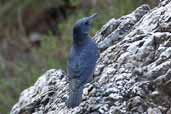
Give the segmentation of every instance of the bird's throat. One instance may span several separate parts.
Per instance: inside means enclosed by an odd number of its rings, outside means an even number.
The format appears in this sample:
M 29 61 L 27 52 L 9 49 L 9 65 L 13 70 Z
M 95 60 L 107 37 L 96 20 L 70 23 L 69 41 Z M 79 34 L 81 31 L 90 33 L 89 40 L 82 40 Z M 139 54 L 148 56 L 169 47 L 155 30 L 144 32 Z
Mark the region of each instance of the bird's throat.
M 73 37 L 73 43 L 76 45 L 82 45 L 86 42 L 88 38 L 88 34 L 86 33 L 83 33 L 79 34 L 74 34 Z

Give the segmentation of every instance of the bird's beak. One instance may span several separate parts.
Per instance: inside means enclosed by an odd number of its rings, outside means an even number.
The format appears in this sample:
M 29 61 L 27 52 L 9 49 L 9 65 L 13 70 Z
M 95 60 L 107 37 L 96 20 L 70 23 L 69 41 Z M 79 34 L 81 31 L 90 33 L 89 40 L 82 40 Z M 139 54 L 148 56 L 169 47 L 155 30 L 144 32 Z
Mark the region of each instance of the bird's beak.
M 91 23 L 97 16 L 97 13 L 94 14 L 88 17 L 88 19 Z

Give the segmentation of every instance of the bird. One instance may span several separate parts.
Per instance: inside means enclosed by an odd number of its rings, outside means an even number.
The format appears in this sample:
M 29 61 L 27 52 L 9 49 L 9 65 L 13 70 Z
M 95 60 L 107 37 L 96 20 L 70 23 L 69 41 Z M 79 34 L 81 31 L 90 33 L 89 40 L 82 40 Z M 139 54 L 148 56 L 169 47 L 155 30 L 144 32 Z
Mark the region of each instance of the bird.
M 81 103 L 83 90 L 84 89 L 84 85 L 88 83 L 92 80 L 94 72 L 99 56 L 99 52 L 98 48 L 96 44 L 93 40 L 90 35 L 90 32 L 93 20 L 94 20 L 97 15 L 97 13 L 94 14 L 90 16 L 86 17 L 85 17 L 81 19 L 76 22 L 73 28 L 73 39 L 72 46 L 70 50 L 68 59 L 67 68 L 67 78 L 69 85 L 69 98 L 68 98 L 66 103 L 68 108 L 73 108 L 77 106 Z

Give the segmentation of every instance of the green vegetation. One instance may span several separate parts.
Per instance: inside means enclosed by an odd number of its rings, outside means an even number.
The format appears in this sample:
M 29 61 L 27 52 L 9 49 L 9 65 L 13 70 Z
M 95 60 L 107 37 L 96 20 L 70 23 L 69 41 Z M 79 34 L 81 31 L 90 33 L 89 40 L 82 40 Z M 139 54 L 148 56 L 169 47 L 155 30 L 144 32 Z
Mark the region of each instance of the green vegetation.
M 42 0 L 0 0 L 0 42 L 0 103 L 0 114 L 8 114 L 13 105 L 17 102 L 20 92 L 33 84 L 41 74 L 42 74 L 47 70 L 52 68 L 56 69 L 59 68 L 66 69 L 67 57 L 68 51 L 70 47 L 72 40 L 72 28 L 75 21 L 85 16 L 93 14 L 94 12 L 98 12 L 98 19 L 95 21 L 92 32 L 92 35 L 101 28 L 102 25 L 106 23 L 109 19 L 113 18 L 117 18 L 130 12 L 140 5 L 146 2 L 145 0 L 86 0 L 87 4 L 80 0 Z M 52 35 L 51 31 L 42 36 L 41 45 L 38 49 L 31 46 L 30 42 L 27 35 L 26 35 L 23 23 L 26 19 L 21 16 L 28 8 L 36 12 L 40 12 L 48 7 L 57 7 L 63 4 L 65 2 L 76 8 L 71 12 L 67 13 L 67 19 L 58 22 L 58 32 L 61 33 L 56 36 Z M 149 3 L 154 0 L 147 0 Z M 152 2 L 150 3 L 153 5 L 156 3 Z M 30 18 L 34 19 L 34 15 Z

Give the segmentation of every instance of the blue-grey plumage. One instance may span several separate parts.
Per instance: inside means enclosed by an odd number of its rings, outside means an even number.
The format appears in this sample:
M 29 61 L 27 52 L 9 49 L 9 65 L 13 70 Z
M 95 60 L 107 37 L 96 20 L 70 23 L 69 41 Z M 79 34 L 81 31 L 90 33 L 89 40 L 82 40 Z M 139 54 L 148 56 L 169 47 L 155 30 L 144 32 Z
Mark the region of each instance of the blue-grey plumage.
M 73 44 L 70 51 L 69 55 L 68 64 L 68 69 L 67 67 L 68 72 L 67 76 L 69 83 L 69 98 L 67 102 L 67 106 L 70 108 L 73 108 L 79 105 L 81 101 L 82 92 L 83 92 L 84 85 L 92 80 L 92 78 L 95 68 L 97 60 L 99 56 L 99 52 L 97 47 L 95 43 L 92 39 L 89 33 L 91 26 L 92 21 L 96 15 L 95 13 L 94 15 L 87 17 L 84 18 L 76 22 L 76 23 L 73 29 Z

